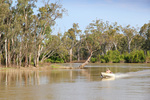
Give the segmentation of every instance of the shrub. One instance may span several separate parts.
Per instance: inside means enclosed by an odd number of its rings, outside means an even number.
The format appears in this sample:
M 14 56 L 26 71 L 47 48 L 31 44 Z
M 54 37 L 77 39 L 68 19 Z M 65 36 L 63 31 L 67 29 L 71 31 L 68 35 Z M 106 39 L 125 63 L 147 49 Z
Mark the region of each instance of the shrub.
M 101 56 L 100 53 L 97 57 L 97 61 L 101 61 Z
M 131 55 L 127 54 L 125 56 L 124 54 L 124 59 L 126 63 L 130 63 L 130 56 Z
M 139 52 L 140 63 L 141 61 L 142 63 L 146 61 L 146 55 L 145 57 L 144 52 L 145 51 L 141 50 Z
M 125 58 L 125 62 L 130 63 L 137 63 L 141 62 L 142 63 L 146 61 L 146 56 L 144 55 L 144 51 L 142 50 L 138 51 L 140 50 L 135 50 L 137 51 L 133 51 L 129 54 L 125 55 L 124 60 Z
M 46 59 L 45 62 L 52 62 L 52 60 L 50 59 Z
M 117 58 L 113 60 L 113 63 L 119 63 L 121 61 L 119 60 L 121 59 Z
M 105 60 L 103 59 L 101 59 L 101 63 L 105 63 Z
M 57 63 L 64 63 L 64 60 L 62 59 L 58 59 L 54 62 Z
M 104 59 L 106 63 L 110 62 L 110 58 L 106 55 L 104 55 Z
M 64 60 L 60 58 L 57 58 L 53 60 L 49 58 L 50 59 L 46 59 L 45 62 L 58 63 L 64 63 Z
M 146 62 L 150 62 L 150 51 L 147 51 Z
M 93 57 L 91 57 L 91 62 L 94 63 L 98 60 L 97 59 Z
M 113 50 L 109 51 L 108 50 L 107 54 L 109 61 L 112 61 L 114 63 L 119 63 L 120 61 L 120 52 L 118 50 L 112 51 Z

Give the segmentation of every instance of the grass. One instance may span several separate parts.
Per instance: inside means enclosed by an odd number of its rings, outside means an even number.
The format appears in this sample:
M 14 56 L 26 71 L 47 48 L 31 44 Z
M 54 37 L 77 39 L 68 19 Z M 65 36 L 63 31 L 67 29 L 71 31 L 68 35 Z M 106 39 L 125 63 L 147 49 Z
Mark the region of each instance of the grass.
M 17 66 L 7 67 L 7 68 L 4 66 L 0 66 L 0 72 L 7 71 L 21 71 L 19 70 L 24 71 L 39 71 L 37 70 L 43 71 L 55 69 L 75 69 L 73 67 L 58 65 L 60 64 L 54 64 L 46 63 L 42 63 L 44 64 L 40 64 L 39 67 L 29 66 L 31 67 L 22 67 L 18 68 L 20 67 L 17 68 Z

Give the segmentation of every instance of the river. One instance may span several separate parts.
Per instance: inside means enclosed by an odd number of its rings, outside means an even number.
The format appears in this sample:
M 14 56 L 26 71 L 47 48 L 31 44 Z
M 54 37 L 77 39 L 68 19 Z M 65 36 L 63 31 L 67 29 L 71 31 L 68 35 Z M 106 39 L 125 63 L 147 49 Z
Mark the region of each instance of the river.
M 0 100 L 150 100 L 150 64 L 126 64 L 122 63 L 124 64 L 89 64 L 84 68 L 86 69 L 58 69 L 43 71 L 9 71 L 0 72 Z M 105 71 L 107 69 L 105 68 L 110 68 L 113 73 L 114 73 L 116 77 L 114 78 L 107 79 L 103 79 L 100 77 L 100 73 Z M 75 64 L 63 64 L 66 66 L 71 66 L 76 67 L 80 64 L 76 63 L 73 63 Z

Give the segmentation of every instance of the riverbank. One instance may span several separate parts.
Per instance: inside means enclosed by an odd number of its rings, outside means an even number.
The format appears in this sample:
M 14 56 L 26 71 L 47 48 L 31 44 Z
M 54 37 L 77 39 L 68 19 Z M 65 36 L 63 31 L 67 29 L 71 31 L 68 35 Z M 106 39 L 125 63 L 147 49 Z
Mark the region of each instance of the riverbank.
M 42 63 L 44 64 L 39 64 L 39 66 L 37 67 L 32 66 L 28 67 L 19 67 L 14 65 L 10 67 L 7 67 L 7 68 L 4 66 L 0 66 L 0 71 L 5 71 L 14 70 L 27 71 L 44 71 L 56 69 L 73 69 L 73 67 L 65 66 L 60 65 L 62 64 L 56 64 L 46 63 Z

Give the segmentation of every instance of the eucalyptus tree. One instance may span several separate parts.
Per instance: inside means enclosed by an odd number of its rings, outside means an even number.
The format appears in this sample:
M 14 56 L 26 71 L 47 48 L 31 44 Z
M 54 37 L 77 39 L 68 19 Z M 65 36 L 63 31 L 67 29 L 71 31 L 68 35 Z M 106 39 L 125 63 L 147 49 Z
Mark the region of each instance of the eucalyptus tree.
M 131 49 L 131 43 L 134 37 L 137 33 L 137 29 L 134 27 L 130 27 L 130 25 L 126 25 L 128 26 L 122 28 L 122 30 L 123 32 L 126 37 L 128 46 L 128 53 L 130 53 Z
M 33 13 L 34 15 L 33 9 L 36 7 L 35 4 L 37 1 L 38 0 L 17 0 L 16 10 L 17 12 L 17 19 L 19 22 L 22 28 L 22 30 L 20 32 L 19 36 L 21 45 L 20 48 L 20 54 L 19 59 L 21 64 L 22 59 L 23 57 L 25 61 L 24 64 L 25 67 L 29 65 L 29 49 L 30 45 L 29 43 L 32 30 L 31 31 L 32 27 L 33 19 Z
M 141 36 L 145 39 L 144 43 L 142 47 L 144 48 L 142 49 L 149 50 L 150 50 L 150 22 L 148 23 L 143 25 L 140 30 L 139 32 Z
M 124 34 L 120 34 L 119 41 L 118 40 L 118 44 L 117 48 L 118 46 L 118 51 L 122 52 L 120 53 L 124 53 L 128 52 L 128 46 L 126 36 Z
M 89 56 L 87 60 L 82 64 L 79 66 L 79 68 L 83 68 L 90 60 L 94 52 L 101 49 L 102 44 L 106 43 L 105 42 L 105 34 L 107 27 L 107 22 L 105 23 L 101 20 L 95 20 L 97 21 L 93 21 L 93 23 L 90 23 L 87 27 L 85 31 L 85 34 L 84 41 L 86 45 L 86 48 L 89 52 Z
M 42 50 L 44 46 L 44 45 L 48 45 L 43 43 L 44 39 L 48 39 L 46 38 L 48 35 L 48 38 L 51 33 L 51 29 L 53 25 L 54 27 L 55 23 L 55 20 L 59 18 L 62 18 L 62 16 L 65 11 L 64 7 L 63 9 L 61 4 L 60 6 L 57 2 L 55 3 L 49 3 L 49 0 L 45 3 L 45 6 L 40 8 L 39 7 L 39 12 L 37 16 L 38 16 L 38 20 L 36 21 L 38 21 L 36 31 L 35 29 L 36 35 L 36 49 L 34 50 L 37 50 L 37 55 L 36 53 L 35 58 L 36 60 L 35 65 L 38 66 L 40 54 L 41 56 L 43 51 Z
M 117 50 L 117 46 L 119 41 L 121 37 L 120 32 L 119 34 L 120 30 L 120 26 L 117 25 L 117 22 L 116 22 L 111 25 L 109 25 L 108 34 L 108 42 L 110 45 L 110 47 L 108 48 L 112 48 L 113 44 L 115 48 L 115 50 Z M 109 49 L 109 50 L 110 50 L 111 49 Z
M 146 40 L 146 39 L 139 34 L 138 34 L 136 35 L 135 35 L 131 44 L 131 48 L 133 49 L 140 50 L 144 48 L 142 48 Z
M 3 0 L 1 1 L 0 2 L 0 39 L 1 37 L 0 46 L 0 58 L 1 60 L 2 51 L 4 52 L 3 55 L 3 60 L 5 60 L 5 65 L 7 66 L 5 67 L 10 66 L 12 59 L 12 58 L 16 58 L 14 56 L 15 49 L 14 45 L 15 43 L 14 39 L 16 35 L 15 32 L 15 27 L 17 26 L 16 23 L 17 21 L 15 19 L 16 12 L 14 7 L 12 7 L 12 0 Z
M 58 49 L 61 49 L 62 44 L 61 39 L 59 35 L 49 35 L 51 36 L 47 37 L 48 38 L 44 40 L 44 43 L 43 48 L 41 52 L 43 55 L 42 57 L 41 55 L 41 62 L 42 62 L 52 56 L 52 55 L 57 53 L 60 54 L 58 51 L 60 50 Z
M 73 54 L 72 51 L 73 53 L 73 47 L 75 47 L 80 41 L 81 40 L 76 40 L 79 38 L 81 30 L 77 28 L 79 28 L 79 27 L 77 23 L 73 23 L 73 28 L 71 28 L 66 32 L 65 33 L 62 39 L 63 42 L 66 48 L 69 52 L 70 58 L 70 62 L 72 62 L 72 58 Z
M 9 62 L 10 65 L 10 51 L 9 53 L 10 49 L 10 37 L 12 36 L 10 32 L 11 32 L 12 24 L 13 20 L 12 19 L 12 10 L 11 8 L 12 0 L 3 0 L 1 1 L 0 2 L 0 7 L 1 5 L 0 10 L 0 30 L 1 28 L 0 34 L 0 38 L 3 36 L 2 40 L 0 42 L 0 46 L 3 45 L 2 43 L 6 44 L 2 47 L 5 47 L 3 48 L 5 52 L 5 63 L 7 68 Z M 1 52 L 3 51 L 0 51 L 0 57 L 2 54 Z
M 1 57 L 2 57 L 2 50 L 3 48 L 2 47 L 4 47 L 4 45 L 3 44 L 6 39 L 4 37 L 6 29 L 5 29 L 6 25 L 5 25 L 5 20 L 4 19 L 6 19 L 7 16 L 9 12 L 9 4 L 8 3 L 6 3 L 6 0 L 3 1 L 1 0 L 0 2 L 0 64 L 1 64 L 1 59 L 2 59 Z M 6 43 L 5 44 L 6 44 Z M 6 48 L 6 47 L 5 47 Z M 7 53 L 7 52 L 6 52 Z M 6 55 L 7 55 L 7 54 Z

